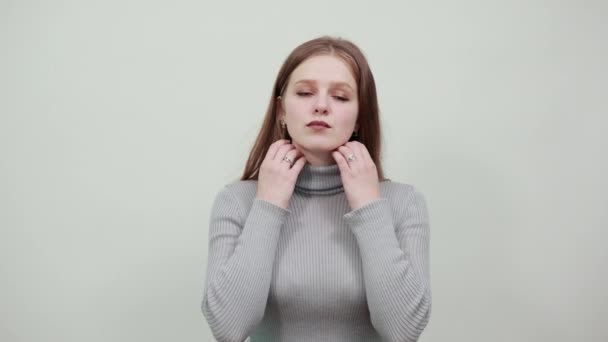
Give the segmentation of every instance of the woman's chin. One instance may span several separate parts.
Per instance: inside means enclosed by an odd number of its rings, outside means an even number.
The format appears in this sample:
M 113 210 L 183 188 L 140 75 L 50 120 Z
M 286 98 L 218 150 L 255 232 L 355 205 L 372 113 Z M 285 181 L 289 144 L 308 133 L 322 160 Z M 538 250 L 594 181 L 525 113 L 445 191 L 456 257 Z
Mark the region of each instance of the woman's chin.
M 338 142 L 334 141 L 306 141 L 299 143 L 295 143 L 303 149 L 313 152 L 330 152 L 342 145 Z

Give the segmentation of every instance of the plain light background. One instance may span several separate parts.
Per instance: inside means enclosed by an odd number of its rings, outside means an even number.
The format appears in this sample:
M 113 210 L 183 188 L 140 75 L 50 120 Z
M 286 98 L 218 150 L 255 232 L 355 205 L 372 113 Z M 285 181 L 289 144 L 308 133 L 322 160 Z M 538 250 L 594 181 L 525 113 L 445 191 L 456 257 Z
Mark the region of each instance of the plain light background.
M 522 341 L 608 341 L 608 275 L 607 268 L 608 120 L 608 4 L 604 1 L 346 1 L 268 2 L 146 1 L 2 1 L 0 5 L 0 341 L 213 341 L 200 309 L 207 254 L 208 220 L 213 199 L 221 187 L 239 177 L 262 120 L 276 74 L 287 54 L 301 42 L 326 34 L 344 37 L 358 44 L 369 59 L 377 83 L 384 133 L 384 163 L 388 178 L 417 186 L 428 200 L 431 223 L 431 270 L 434 314 L 420 341 Z

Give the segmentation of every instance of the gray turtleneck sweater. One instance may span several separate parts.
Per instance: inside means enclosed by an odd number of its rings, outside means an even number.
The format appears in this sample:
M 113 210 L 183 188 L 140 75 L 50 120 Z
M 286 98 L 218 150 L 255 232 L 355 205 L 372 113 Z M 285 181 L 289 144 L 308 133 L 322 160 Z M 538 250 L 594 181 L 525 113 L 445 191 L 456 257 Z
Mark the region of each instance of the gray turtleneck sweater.
M 300 173 L 289 206 L 285 209 L 255 197 L 257 181 L 237 181 L 227 185 L 217 193 L 211 212 L 209 231 L 208 263 L 202 305 L 202 311 L 217 341 L 244 341 L 249 335 L 251 341 L 315 341 L 349 342 L 358 341 L 416 341 L 429 321 L 431 310 L 431 293 L 429 269 L 429 221 L 425 199 L 413 186 L 390 181 L 380 182 L 381 198 L 355 210 L 349 208 L 342 184 L 338 165 L 316 166 L 306 164 Z

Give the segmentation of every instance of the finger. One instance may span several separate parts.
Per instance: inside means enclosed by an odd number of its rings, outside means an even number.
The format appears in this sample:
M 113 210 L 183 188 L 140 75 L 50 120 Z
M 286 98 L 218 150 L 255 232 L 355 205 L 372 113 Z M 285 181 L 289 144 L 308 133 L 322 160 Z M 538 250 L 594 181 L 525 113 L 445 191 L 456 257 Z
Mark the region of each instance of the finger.
M 356 147 L 359 152 L 358 156 L 364 161 L 371 162 L 373 163 L 373 160 L 370 155 L 368 150 L 365 145 L 360 142 L 356 141 L 358 142 L 351 142 L 354 143 L 350 146 Z
M 275 156 L 276 157 L 272 160 L 280 162 L 287 153 L 289 151 L 295 148 L 292 144 L 288 143 L 287 144 L 281 145 Z
M 361 147 L 362 145 L 357 142 L 353 141 L 345 144 L 346 146 L 352 150 L 352 152 L 355 156 L 355 158 L 362 159 L 363 156 L 362 155 Z
M 352 153 L 355 157 L 355 161 L 357 157 L 357 155 L 351 148 L 344 145 L 338 148 L 338 151 L 342 154 L 346 161 L 350 164 L 351 161 L 348 160 L 348 155 L 349 157 Z
M 304 156 L 303 156 L 296 160 L 296 161 L 292 167 L 291 166 L 290 172 L 295 172 L 293 173 L 299 174 L 302 169 L 306 163 L 307 161 Z
M 333 153 L 332 151 L 332 156 L 338 165 L 338 166 L 340 170 L 341 174 L 345 174 L 350 171 L 350 167 L 343 155 L 339 152 L 338 151 L 334 151 Z
M 294 164 L 296 160 L 297 157 L 301 155 L 301 153 L 298 149 L 294 148 L 294 149 L 289 150 L 282 159 L 282 164 L 285 164 L 287 169 L 291 168 Z M 284 160 L 285 157 L 289 158 L 292 161 L 290 162 Z
M 369 152 L 369 151 L 365 145 L 361 143 L 359 143 L 362 157 L 367 161 L 375 164 L 371 155 Z
M 289 142 L 288 140 L 284 139 L 280 139 L 271 144 L 266 155 L 265 159 L 270 160 L 276 159 L 275 158 L 275 157 L 280 147 L 285 144 Z
M 351 142 L 346 146 L 351 149 L 355 159 L 352 161 L 347 160 L 351 165 L 355 164 L 358 167 L 365 165 L 366 160 L 363 155 L 362 149 L 363 145 L 358 142 L 354 141 L 355 142 Z M 352 163 L 355 162 L 357 163 Z

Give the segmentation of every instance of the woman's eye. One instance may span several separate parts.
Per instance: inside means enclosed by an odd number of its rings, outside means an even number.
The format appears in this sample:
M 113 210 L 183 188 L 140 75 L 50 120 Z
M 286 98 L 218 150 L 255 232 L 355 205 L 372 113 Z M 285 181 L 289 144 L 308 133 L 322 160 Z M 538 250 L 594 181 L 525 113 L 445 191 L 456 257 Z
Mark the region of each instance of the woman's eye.
M 340 101 L 344 102 L 348 101 L 348 98 L 341 96 L 333 96 Z
M 309 96 L 313 94 L 309 92 L 308 92 L 297 92 L 297 95 L 300 96 Z

